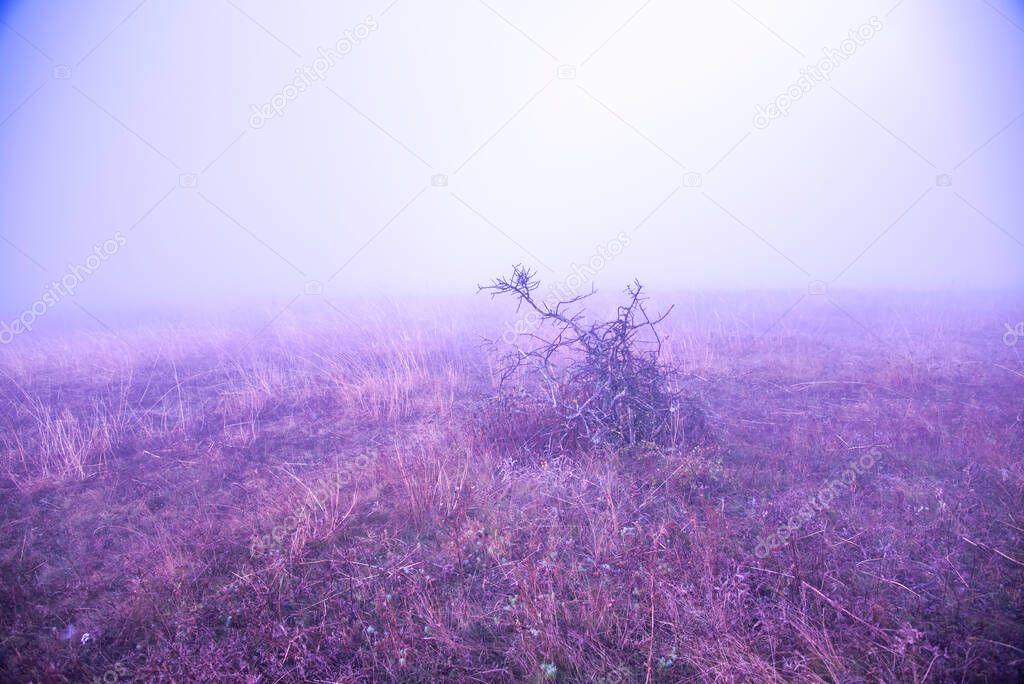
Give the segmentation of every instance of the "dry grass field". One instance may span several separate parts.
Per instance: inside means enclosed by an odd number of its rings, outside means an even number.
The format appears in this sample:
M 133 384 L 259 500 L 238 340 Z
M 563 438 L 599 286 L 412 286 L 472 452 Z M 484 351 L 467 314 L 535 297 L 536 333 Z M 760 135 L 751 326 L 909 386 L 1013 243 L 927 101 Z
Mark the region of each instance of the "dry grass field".
M 701 410 L 700 424 L 686 426 L 678 445 L 615 449 L 603 444 L 550 454 L 523 447 L 532 416 L 500 410 L 494 353 L 482 339 L 500 337 L 511 315 L 500 301 L 318 304 L 245 320 L 203 320 L 50 336 L 27 335 L 0 351 L 0 680 L 16 682 L 736 682 L 1013 682 L 1024 678 L 1024 346 L 1004 342 L 1005 326 L 1024 319 L 1020 301 L 916 295 L 803 297 L 665 296 L 655 305 L 677 304 L 665 327 L 664 359 L 681 368 L 680 388 Z

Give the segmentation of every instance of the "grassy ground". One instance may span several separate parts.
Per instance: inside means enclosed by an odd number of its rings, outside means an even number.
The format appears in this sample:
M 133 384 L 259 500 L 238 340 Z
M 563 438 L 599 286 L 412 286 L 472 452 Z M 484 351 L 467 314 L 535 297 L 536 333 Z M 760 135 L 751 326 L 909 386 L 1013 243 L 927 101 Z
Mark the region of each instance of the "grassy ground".
M 524 452 L 512 437 L 518 429 L 485 399 L 494 392 L 492 360 L 480 337 L 502 335 L 504 319 L 487 300 L 431 308 L 327 306 L 244 323 L 209 323 L 20 339 L 0 353 L 0 681 L 352 681 L 723 681 L 1018 681 L 1024 674 L 1024 349 L 1003 343 L 1005 324 L 1024 318 L 1019 304 L 904 297 L 794 300 L 781 297 L 760 299 L 679 297 L 665 353 L 686 372 L 685 390 L 704 407 L 707 428 L 682 448 L 541 455 Z

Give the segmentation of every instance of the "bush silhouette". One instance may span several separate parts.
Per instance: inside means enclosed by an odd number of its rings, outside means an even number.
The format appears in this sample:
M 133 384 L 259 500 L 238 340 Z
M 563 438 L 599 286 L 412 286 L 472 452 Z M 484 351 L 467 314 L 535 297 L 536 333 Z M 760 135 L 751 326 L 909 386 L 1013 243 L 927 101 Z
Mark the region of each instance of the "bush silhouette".
M 617 307 L 614 319 L 589 323 L 582 302 L 595 294 L 594 290 L 564 299 L 540 301 L 533 295 L 541 285 L 534 271 L 517 264 L 511 276 L 477 288 L 494 296 L 507 295 L 517 299 L 517 312 L 526 306 L 537 318 L 537 329 L 522 333 L 502 362 L 499 395 L 507 411 L 520 414 L 533 408 L 548 412 L 548 420 L 536 420 L 537 427 L 527 438 L 550 451 L 597 444 L 632 447 L 643 444 L 675 446 L 694 432 L 694 406 L 671 387 L 678 371 L 661 362 L 662 338 L 657 327 L 670 314 L 671 308 L 656 318 L 648 314 L 642 285 L 636 280 L 625 289 L 626 302 Z

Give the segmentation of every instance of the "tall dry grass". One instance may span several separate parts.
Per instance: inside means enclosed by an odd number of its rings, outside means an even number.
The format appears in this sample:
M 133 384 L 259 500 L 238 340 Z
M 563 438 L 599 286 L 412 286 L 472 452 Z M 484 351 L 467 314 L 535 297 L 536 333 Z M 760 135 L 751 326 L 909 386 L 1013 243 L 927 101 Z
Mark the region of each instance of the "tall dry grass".
M 742 298 L 680 297 L 665 349 L 706 413 L 708 438 L 684 450 L 650 446 L 627 456 L 605 448 L 541 455 L 523 448 L 518 436 L 531 416 L 493 411 L 494 366 L 480 338 L 501 335 L 504 310 L 486 314 L 448 304 L 429 310 L 391 305 L 282 315 L 266 330 L 263 320 L 218 322 L 174 329 L 120 329 L 117 337 L 38 339 L 0 351 L 0 635 L 0 676 L 19 681 L 68 681 L 101 675 L 117 664 L 142 681 L 1007 681 L 1022 675 L 1024 558 L 1023 359 L 1000 339 L 1005 317 L 1024 314 L 1010 305 L 904 298 L 809 301 L 785 315 L 793 301 L 781 296 L 753 304 Z M 881 449 L 885 456 L 767 556 L 757 555 L 758 543 L 793 516 L 828 481 L 869 448 Z

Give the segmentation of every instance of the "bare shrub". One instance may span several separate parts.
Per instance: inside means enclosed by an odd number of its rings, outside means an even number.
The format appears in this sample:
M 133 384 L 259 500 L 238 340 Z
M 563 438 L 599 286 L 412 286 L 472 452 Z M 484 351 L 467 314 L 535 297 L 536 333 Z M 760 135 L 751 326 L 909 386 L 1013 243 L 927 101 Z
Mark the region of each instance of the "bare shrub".
M 617 307 L 614 319 L 589 323 L 582 302 L 595 294 L 594 289 L 585 294 L 539 301 L 534 294 L 541 285 L 534 271 L 517 264 L 510 278 L 500 278 L 478 289 L 494 296 L 509 295 L 517 300 L 517 313 L 525 306 L 536 317 L 536 329 L 522 333 L 502 362 L 498 403 L 500 411 L 532 426 L 526 439 L 550 451 L 578 447 L 586 444 L 630 447 L 645 444 L 674 447 L 687 439 L 699 423 L 693 402 L 686 400 L 674 386 L 678 370 L 661 362 L 662 338 L 657 328 L 671 312 L 671 308 L 654 318 L 648 312 L 642 286 L 638 280 L 626 287 L 627 302 Z

